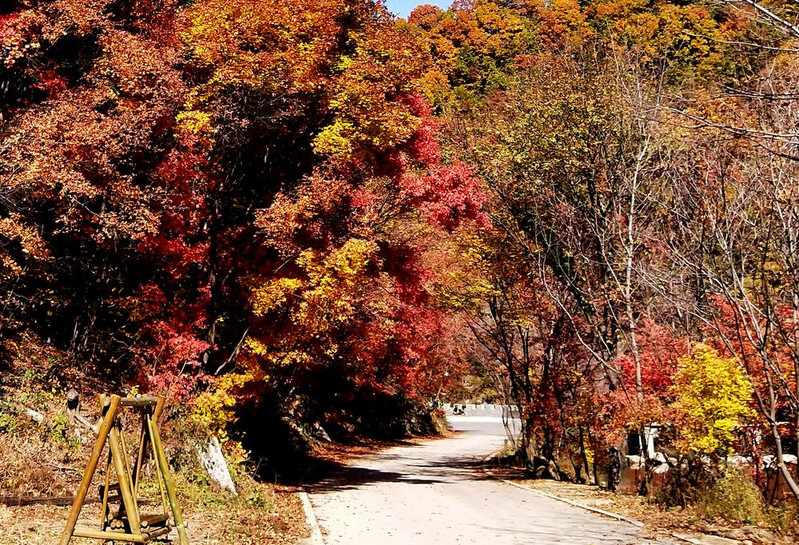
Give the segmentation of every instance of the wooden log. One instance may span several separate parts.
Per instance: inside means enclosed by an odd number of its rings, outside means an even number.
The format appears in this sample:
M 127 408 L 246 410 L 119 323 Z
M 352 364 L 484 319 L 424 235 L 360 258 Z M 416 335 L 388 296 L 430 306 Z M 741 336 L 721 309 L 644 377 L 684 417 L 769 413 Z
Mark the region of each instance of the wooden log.
M 124 407 L 144 407 L 155 406 L 158 402 L 158 398 L 150 396 L 141 396 L 137 397 L 129 397 L 121 398 L 120 405 Z
M 163 526 L 161 527 L 156 527 L 146 530 L 145 534 L 147 537 L 148 541 L 153 539 L 167 534 L 171 531 L 171 527 L 167 526 Z
M 96 433 L 97 433 L 98 429 L 98 424 L 93 424 L 87 419 L 81 415 L 77 413 L 72 415 L 74 422 L 75 422 Z
M 74 529 L 74 536 L 77 537 L 99 539 L 103 539 L 107 541 L 119 541 L 137 543 L 146 543 L 149 539 L 148 537 L 142 534 L 131 534 L 123 532 L 105 531 L 88 528 L 79 527 Z
M 11 403 L 0 400 L 0 405 L 4 406 L 17 414 L 26 416 L 38 424 L 42 424 L 44 422 L 45 418 L 44 414 L 27 407 L 13 403 Z
M 166 514 L 154 514 L 150 515 L 142 515 L 140 520 L 141 522 L 142 528 L 151 528 L 164 526 L 168 522 L 169 516 Z

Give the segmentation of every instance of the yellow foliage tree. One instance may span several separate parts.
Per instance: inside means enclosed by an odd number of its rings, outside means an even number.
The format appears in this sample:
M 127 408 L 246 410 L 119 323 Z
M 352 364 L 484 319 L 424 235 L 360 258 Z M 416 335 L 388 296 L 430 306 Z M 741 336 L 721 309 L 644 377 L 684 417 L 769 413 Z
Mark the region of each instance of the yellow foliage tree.
M 368 153 L 385 151 L 407 140 L 421 123 L 403 98 L 418 92 L 416 81 L 421 78 L 428 63 L 423 49 L 408 29 L 396 27 L 382 4 L 375 2 L 351 2 L 343 0 L 201 0 L 187 10 L 187 29 L 182 35 L 195 70 L 209 76 L 193 89 L 178 120 L 184 130 L 195 131 L 206 128 L 199 123 L 205 118 L 226 119 L 233 117 L 230 97 L 240 93 L 252 102 L 257 96 L 268 103 L 319 102 L 322 125 L 313 141 L 314 150 L 321 156 L 348 161 Z
M 229 440 L 228 431 L 231 424 L 236 421 L 235 411 L 237 390 L 252 382 L 263 380 L 266 378 L 258 366 L 250 362 L 245 361 L 239 371 L 223 375 L 215 380 L 209 390 L 199 395 L 193 402 L 192 406 L 194 419 L 225 445 Z
M 280 346 L 266 344 L 255 338 L 248 339 L 248 348 L 257 355 L 265 358 L 278 365 L 309 363 L 312 358 L 307 351 L 315 339 L 326 339 L 324 343 L 330 357 L 337 351 L 336 342 L 326 337 L 331 331 L 351 319 L 356 310 L 361 291 L 368 281 L 363 274 L 376 257 L 378 246 L 373 242 L 361 239 L 350 239 L 341 247 L 323 256 L 318 251 L 306 250 L 296 261 L 306 275 L 304 279 L 284 278 L 273 280 L 257 287 L 253 293 L 253 311 L 258 316 L 262 316 L 281 307 L 290 306 L 295 337 L 281 339 Z
M 753 389 L 752 385 L 737 359 L 721 357 L 712 347 L 697 343 L 690 354 L 679 359 L 679 368 L 674 380 L 673 391 L 677 400 L 671 406 L 679 414 L 678 447 L 685 452 L 709 455 L 727 456 L 731 453 L 736 434 L 742 419 L 752 413 L 749 405 Z

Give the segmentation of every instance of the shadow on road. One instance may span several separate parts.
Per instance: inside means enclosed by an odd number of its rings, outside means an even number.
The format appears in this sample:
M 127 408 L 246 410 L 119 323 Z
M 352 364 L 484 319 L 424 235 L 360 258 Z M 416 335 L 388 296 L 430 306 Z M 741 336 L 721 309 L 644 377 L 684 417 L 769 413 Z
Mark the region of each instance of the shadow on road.
M 481 460 L 466 456 L 452 455 L 433 461 L 425 460 L 421 457 L 381 454 L 379 460 L 383 463 L 401 460 L 391 470 L 369 468 L 369 457 L 358 460 L 359 465 L 339 465 L 335 467 L 329 467 L 325 475 L 317 480 L 306 483 L 309 491 L 316 494 L 355 489 L 379 483 L 393 482 L 416 485 L 447 484 L 467 480 L 474 481 L 490 479 L 480 468 Z
M 309 490 L 313 493 L 323 493 L 354 489 L 382 482 L 400 482 L 408 484 L 432 484 L 444 482 L 437 479 L 420 478 L 416 476 L 412 477 L 401 473 L 385 471 L 361 467 L 342 466 L 334 471 L 331 475 L 321 481 L 308 485 Z

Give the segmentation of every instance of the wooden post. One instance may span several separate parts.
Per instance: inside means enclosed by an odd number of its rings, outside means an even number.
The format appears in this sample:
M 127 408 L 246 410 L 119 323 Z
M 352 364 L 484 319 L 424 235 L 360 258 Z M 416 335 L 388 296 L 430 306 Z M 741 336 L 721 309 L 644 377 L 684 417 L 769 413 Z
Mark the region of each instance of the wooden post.
M 156 451 L 150 433 L 150 424 L 158 425 L 158 421 L 165 405 L 165 399 L 163 396 L 159 396 L 152 416 L 147 423 L 147 432 L 152 447 L 153 459 L 157 466 L 158 463 Z M 167 499 L 162 475 L 160 471 L 156 470 L 156 473 L 159 490 L 162 500 L 162 504 L 164 507 L 164 511 L 166 511 Z
M 165 396 L 158 396 L 156 402 L 155 409 L 152 416 L 152 420 L 157 424 L 162 412 L 165 405 Z
M 159 467 L 163 476 L 166 490 L 172 510 L 174 522 L 178 533 L 180 545 L 188 545 L 188 540 L 185 528 L 177 501 L 174 483 L 167 462 L 156 423 L 150 420 L 149 429 Z M 158 398 L 160 403 L 162 398 Z
M 149 439 L 146 422 L 148 417 L 146 410 L 141 413 L 141 429 L 139 441 L 139 446 L 134 466 L 133 483 L 134 495 L 138 496 L 140 477 L 146 451 L 146 443 Z
M 129 485 L 134 499 L 134 503 L 138 506 L 136 489 L 131 471 L 129 454 L 123 430 L 119 427 L 118 429 L 119 443 L 121 447 L 122 457 L 125 468 L 125 475 L 129 482 Z
M 109 470 L 111 465 L 111 455 L 109 451 L 107 462 L 105 467 L 104 486 L 102 495 L 101 518 L 102 530 L 106 528 L 108 521 L 108 504 L 110 480 L 110 474 Z
M 118 429 L 112 428 L 107 439 L 112 453 L 112 458 L 117 476 L 125 510 L 130 528 L 132 534 L 136 535 L 141 534 L 141 530 L 137 505 L 131 489 L 130 482 L 126 469 Z
M 61 536 L 60 545 L 68 545 L 73 533 L 81 510 L 106 441 L 113 424 L 120 400 L 120 396 L 111 396 L 110 403 L 107 408 L 101 425 L 99 430 L 97 439 L 88 463 L 87 468 L 80 485 L 68 519 L 67 524 Z

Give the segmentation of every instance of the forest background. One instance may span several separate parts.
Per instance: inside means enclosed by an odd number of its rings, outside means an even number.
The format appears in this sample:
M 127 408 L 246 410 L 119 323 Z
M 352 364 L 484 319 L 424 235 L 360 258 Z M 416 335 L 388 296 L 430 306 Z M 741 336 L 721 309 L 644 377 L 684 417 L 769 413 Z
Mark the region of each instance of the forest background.
M 231 459 L 267 458 L 269 471 L 280 471 L 310 440 L 417 432 L 430 399 L 459 390 L 464 376 L 476 377 L 520 408 L 525 431 L 517 448 L 522 463 L 581 481 L 605 481 L 615 450 L 656 422 L 672 469 L 666 502 L 686 504 L 697 487 L 732 480 L 731 456 L 749 468 L 742 474 L 768 498 L 776 474 L 788 496 L 799 497 L 795 462 L 799 451 L 799 127 L 797 3 L 791 1 L 481 0 L 458 2 L 449 10 L 422 5 L 403 21 L 369 0 L 13 0 L 0 7 L 0 383 L 4 396 L 76 387 L 91 392 L 122 388 L 167 394 L 181 407 L 178 416 L 220 439 Z

